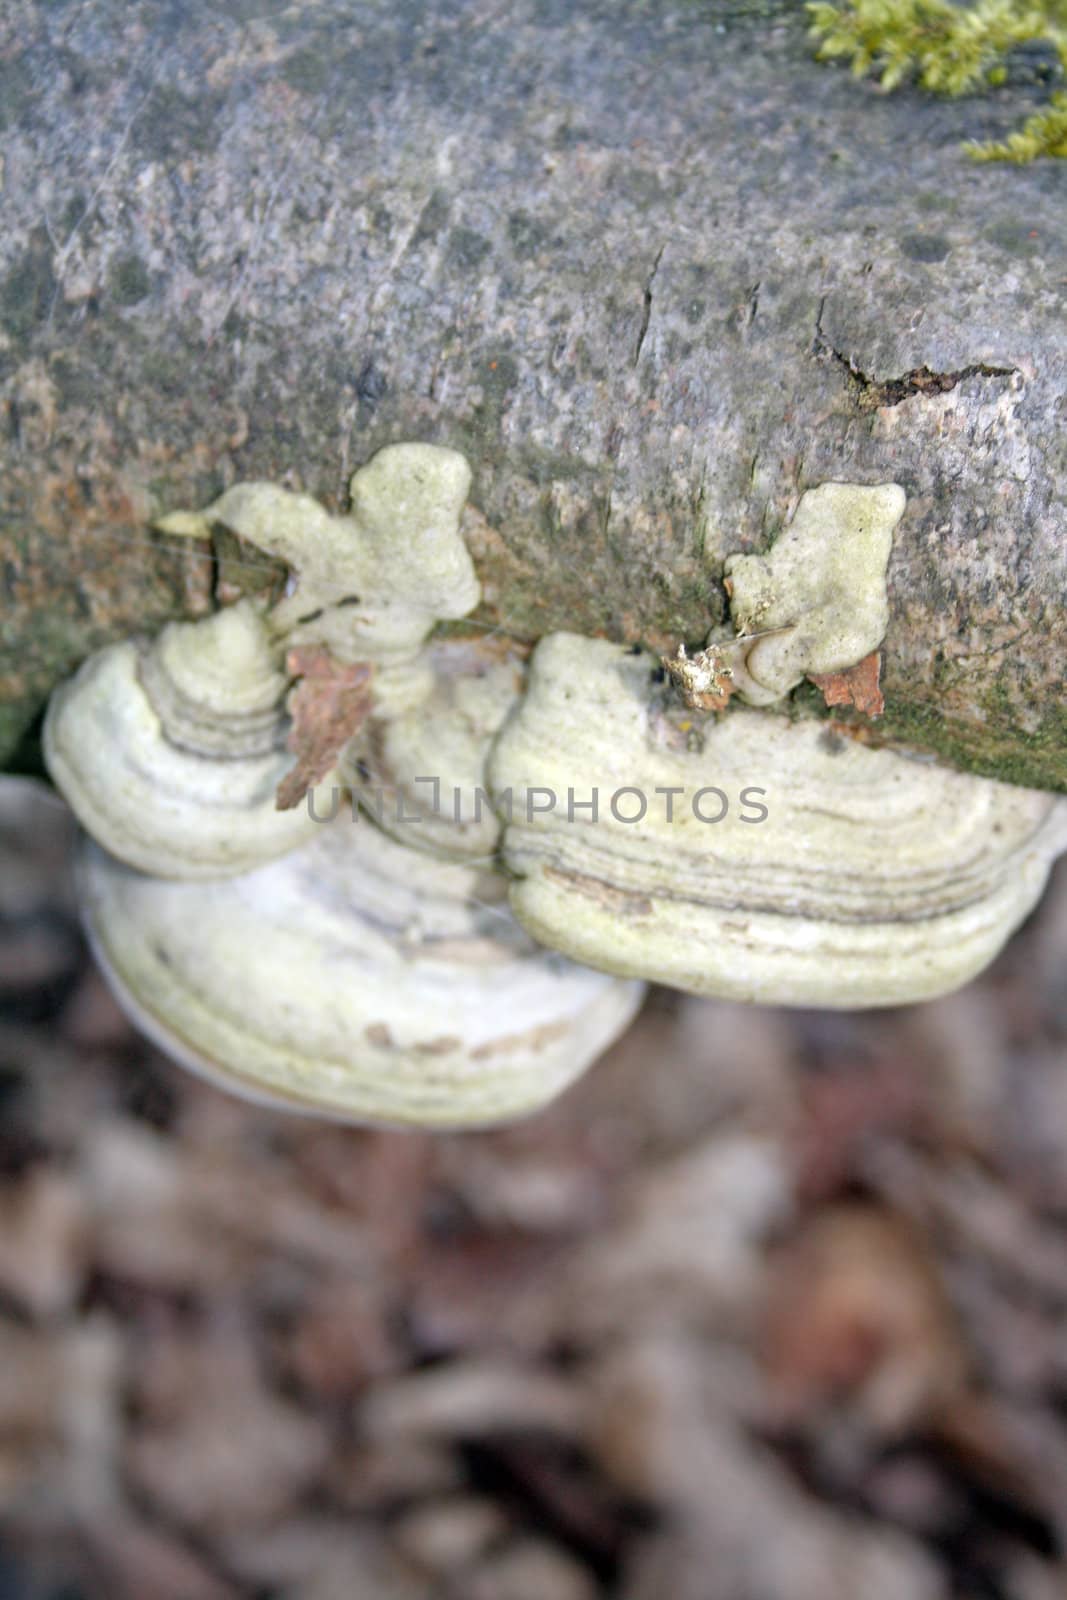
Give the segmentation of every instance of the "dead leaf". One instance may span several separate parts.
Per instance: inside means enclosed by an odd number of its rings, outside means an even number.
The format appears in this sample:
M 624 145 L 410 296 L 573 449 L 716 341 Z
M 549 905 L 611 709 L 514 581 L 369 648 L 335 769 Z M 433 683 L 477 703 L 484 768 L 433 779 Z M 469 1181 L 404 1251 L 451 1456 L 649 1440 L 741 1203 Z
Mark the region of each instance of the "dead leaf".
M 818 1427 L 831 1405 L 844 1406 L 877 1438 L 894 1438 L 931 1424 L 966 1392 L 969 1379 L 967 1354 L 938 1267 L 924 1236 L 893 1211 L 857 1200 L 818 1211 L 776 1255 L 766 1310 L 764 1353 L 767 1374 L 781 1422 Z
M 838 673 L 820 674 L 809 674 L 810 679 L 822 692 L 827 706 L 854 706 L 861 714 L 874 718 L 881 716 L 884 710 L 884 699 L 880 687 L 881 654 L 876 649 L 855 665 Z
M 373 668 L 367 663 L 344 664 L 336 662 L 325 648 L 307 646 L 295 648 L 287 654 L 287 671 L 299 681 L 289 697 L 288 710 L 293 722 L 287 745 L 298 760 L 277 789 L 276 809 L 295 809 L 311 788 L 331 771 L 341 750 L 367 718 L 371 705 L 369 686 Z

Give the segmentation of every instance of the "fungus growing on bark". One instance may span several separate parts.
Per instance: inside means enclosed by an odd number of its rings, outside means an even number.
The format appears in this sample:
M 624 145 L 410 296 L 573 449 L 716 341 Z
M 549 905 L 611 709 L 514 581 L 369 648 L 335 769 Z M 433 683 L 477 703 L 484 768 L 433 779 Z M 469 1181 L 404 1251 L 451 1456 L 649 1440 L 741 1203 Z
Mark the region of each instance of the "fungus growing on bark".
M 429 688 L 427 677 L 412 671 L 420 649 L 436 622 L 463 618 L 479 603 L 480 586 L 458 526 L 470 485 L 470 467 L 460 453 L 428 444 L 398 444 L 382 449 L 350 479 L 350 512 L 334 516 L 308 495 L 294 493 L 268 482 L 237 483 L 201 513 L 176 512 L 156 524 L 167 533 L 206 537 L 217 522 L 291 567 L 290 590 L 266 617 L 273 636 L 292 646 L 324 645 L 337 661 L 374 663 L 376 703 L 391 711 L 418 700 Z
M 127 639 L 95 654 L 52 696 L 45 723 L 44 748 L 50 774 L 84 827 L 113 854 L 142 871 L 168 877 L 214 877 L 246 870 L 307 840 L 313 826 L 305 810 L 276 810 L 276 791 L 294 762 L 286 746 L 285 677 L 262 620 L 250 603 L 242 602 L 197 623 L 170 623 L 154 642 Z
M 861 661 L 882 643 L 889 620 L 886 575 L 893 534 L 906 508 L 904 491 L 895 483 L 870 487 L 843 483 L 826 483 L 803 494 L 793 519 L 766 554 L 728 556 L 724 568 L 732 618 L 742 646 L 750 635 L 751 643 L 742 650 L 743 672 L 737 691 L 750 705 L 770 705 L 797 686 L 806 675 L 836 673 Z
M 436 620 L 464 616 L 479 600 L 478 584 L 458 527 L 470 475 L 462 457 L 427 445 L 387 449 L 354 476 L 352 515 L 332 519 L 314 502 L 265 484 L 237 485 L 204 513 L 166 519 L 169 532 L 201 533 L 218 521 L 295 567 L 291 593 L 265 614 L 246 601 L 195 624 L 170 624 L 155 642 L 127 641 L 95 655 L 53 699 L 45 740 L 51 772 L 95 842 L 84 845 L 78 879 L 84 914 L 98 954 L 120 998 L 143 1028 L 177 1059 L 247 1096 L 347 1119 L 447 1127 L 479 1125 L 538 1109 L 584 1069 L 626 1025 L 640 1001 L 643 986 L 585 969 L 533 944 L 506 907 L 506 884 L 494 868 L 432 859 L 442 841 L 433 819 L 396 839 L 342 811 L 327 828 L 315 828 L 321 807 L 277 808 L 329 761 L 338 725 L 374 710 L 373 743 L 355 740 L 343 764 L 354 782 L 365 750 L 386 767 L 391 788 L 409 792 L 425 759 L 436 781 L 452 778 L 462 791 L 481 784 L 488 746 L 522 685 L 521 661 L 490 659 L 468 644 L 423 645 Z M 484 823 L 461 814 L 449 825 L 445 854 L 491 857 L 500 826 L 486 802 Z M 299 694 L 313 701 L 317 673 L 330 704 L 298 706 L 300 763 L 294 771 L 286 703 L 290 671 L 304 674 Z
M 438 619 L 459 619 L 477 604 L 480 589 L 458 528 L 471 474 L 455 452 L 417 445 L 390 447 L 354 475 L 348 517 L 269 484 L 236 484 L 205 512 L 165 518 L 168 532 L 203 533 L 219 522 L 294 567 L 288 594 L 268 611 L 247 600 L 196 624 L 170 624 L 153 643 L 131 639 L 97 654 L 52 699 L 44 741 L 51 772 L 89 833 L 78 877 L 87 923 L 104 966 L 129 1011 L 172 1055 L 245 1095 L 352 1120 L 470 1127 L 536 1110 L 586 1068 L 632 1017 L 646 977 L 684 990 L 756 1001 L 849 1007 L 900 1003 L 946 992 L 979 971 L 1035 902 L 1053 858 L 1067 843 L 1067 802 L 859 745 L 822 726 L 727 702 L 731 692 L 759 707 L 779 701 L 807 673 L 831 684 L 871 662 L 887 627 L 886 562 L 905 500 L 899 487 L 826 484 L 809 492 L 769 553 L 726 561 L 735 634 L 665 664 L 688 704 L 722 716 L 684 717 L 652 656 L 562 633 L 542 639 L 527 670 L 522 649 L 427 637 Z M 300 805 L 282 810 L 337 759 L 330 781 L 374 814 Z M 877 656 L 863 681 L 870 705 L 877 690 Z M 378 787 L 393 804 L 367 804 Z
M 136 873 L 87 843 L 77 877 L 83 910 L 98 956 L 132 1018 L 178 1061 L 246 1097 L 293 1109 L 367 1122 L 443 1127 L 484 1125 L 537 1110 L 579 1075 L 627 1025 L 641 1000 L 642 985 L 604 976 L 536 946 L 508 913 L 504 881 L 493 871 L 436 860 L 342 814 L 304 848 L 253 872 L 212 884 L 168 882 Z
M 766 554 L 727 556 L 723 573 L 735 632 L 713 628 L 703 649 L 690 657 L 683 643 L 675 656 L 661 658 L 663 666 L 690 709 L 722 711 L 733 694 L 753 706 L 773 705 L 807 677 L 824 677 L 851 668 L 876 650 L 884 637 L 889 617 L 886 576 L 893 535 L 905 508 L 905 492 L 896 484 L 870 486 L 828 482 L 803 493 L 793 519 Z
M 738 1000 L 848 1008 L 900 1004 L 948 992 L 980 971 L 1036 902 L 1054 857 L 1067 846 L 1067 802 L 844 740 L 820 724 L 739 708 L 683 735 L 664 706 L 653 657 L 626 652 L 608 642 L 559 633 L 543 640 L 532 657 L 526 694 L 495 744 L 490 766 L 492 786 L 511 800 L 502 853 L 515 878 L 510 901 L 521 922 L 542 942 L 603 970 Z
M 291 593 L 262 615 L 249 600 L 195 623 L 168 625 L 156 641 L 124 641 L 96 654 L 51 699 L 43 742 L 51 775 L 86 829 L 113 854 L 144 871 L 173 877 L 207 877 L 242 871 L 298 845 L 311 827 L 305 807 L 275 811 L 276 795 L 295 766 L 288 739 L 286 655 L 325 647 L 340 664 L 373 664 L 370 699 L 383 716 L 417 703 L 433 689 L 432 672 L 419 660 L 423 642 L 437 620 L 462 617 L 477 604 L 480 590 L 458 526 L 471 475 L 462 455 L 427 445 L 398 445 L 385 449 L 353 475 L 351 515 L 332 518 L 315 500 L 263 483 L 237 484 L 203 513 L 175 513 L 160 524 L 170 533 L 203 534 L 220 521 L 264 550 L 292 562 L 296 574 Z

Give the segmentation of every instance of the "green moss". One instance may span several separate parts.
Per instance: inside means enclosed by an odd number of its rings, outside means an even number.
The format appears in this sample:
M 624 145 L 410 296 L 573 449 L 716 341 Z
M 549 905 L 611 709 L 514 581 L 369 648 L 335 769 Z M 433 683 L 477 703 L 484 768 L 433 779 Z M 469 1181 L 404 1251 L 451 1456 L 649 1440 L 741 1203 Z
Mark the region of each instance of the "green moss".
M 1015 54 L 1024 46 L 1046 45 L 1058 60 L 1061 71 L 1067 70 L 1067 0 L 978 0 L 978 4 L 962 5 L 949 0 L 808 0 L 807 6 L 820 59 L 845 59 L 859 78 L 873 73 L 887 92 L 909 81 L 932 93 L 955 96 L 994 87 L 1007 81 Z M 1027 162 L 1042 156 L 1067 156 L 1067 93 L 1054 92 L 1047 107 L 1034 114 L 1004 142 L 966 145 L 974 159 Z
M 983 231 L 983 236 L 990 242 L 1019 259 L 1029 260 L 1039 253 L 1039 232 L 1033 225 L 1033 218 L 1018 220 L 1001 218 L 990 223 Z
M 883 729 L 893 739 L 905 741 L 912 739 L 924 748 L 935 750 L 939 756 L 957 768 L 1022 786 L 1067 792 L 1067 711 L 1056 707 L 1022 743 L 1016 725 L 996 718 L 980 725 L 946 721 L 939 707 L 887 700 Z
M 548 243 L 549 231 L 545 225 L 527 212 L 519 210 L 510 214 L 507 224 L 508 237 L 517 258 L 522 261 L 533 257 Z
M 903 236 L 899 241 L 901 252 L 910 259 L 925 263 L 935 263 L 946 259 L 950 251 L 950 243 L 940 235 L 934 234 L 911 233 Z
M 16 56 L 9 59 L 0 60 L 0 131 L 17 122 L 32 102 L 33 91 L 27 51 L 27 57 Z
M 176 398 L 181 397 L 188 382 L 189 358 L 178 351 L 160 349 L 147 351 L 142 360 L 141 369 L 143 381 L 146 385 L 157 390 L 164 395 Z
M 1006 141 L 982 145 L 976 144 L 968 146 L 969 153 L 979 160 L 1004 160 L 1020 164 L 1029 162 L 1041 156 L 1067 158 L 1067 94 L 1059 92 L 1052 96 L 1049 106 L 1028 118 L 1021 128 L 1010 135 Z
M 317 95 L 324 93 L 328 87 L 336 67 L 336 58 L 320 46 L 309 46 L 292 53 L 281 66 L 281 74 L 287 84 L 299 93 Z
M 202 92 L 195 95 L 185 93 L 173 85 L 159 84 L 151 93 L 143 114 L 138 119 L 139 139 L 146 157 L 170 164 L 176 163 L 189 155 L 202 155 L 215 149 L 217 142 L 217 117 L 223 102 L 221 92 Z
M 1012 704 L 1001 687 L 991 692 L 988 721 L 971 723 L 946 718 L 942 706 L 887 695 L 884 714 L 873 727 L 877 741 L 931 753 L 957 769 L 1025 787 L 1067 792 L 1067 708 L 1056 708 L 1045 717 L 1039 727 L 1021 742 Z M 829 713 L 819 689 L 807 681 L 795 690 L 790 701 L 791 715 L 816 716 L 872 727 L 865 718 L 838 708 Z
M 80 407 L 92 408 L 99 399 L 99 377 L 95 367 L 88 363 L 81 364 L 65 353 L 53 359 L 50 370 L 57 387 L 64 408 Z
M 25 721 L 21 732 L 12 739 L 5 755 L 3 730 L 0 726 L 0 762 L 8 773 L 50 781 L 43 754 L 42 735 L 44 712 L 43 708 Z
M 519 367 L 514 357 L 506 350 L 488 351 L 475 370 L 475 379 L 481 390 L 482 398 L 474 413 L 475 429 L 481 437 L 499 438 L 503 414 L 508 405 L 510 397 L 519 380 Z
M 80 227 L 86 219 L 89 203 L 87 197 L 83 191 L 78 189 L 66 203 L 63 209 L 61 221 L 63 234 L 67 234 Z
M 434 240 L 447 224 L 451 208 L 451 203 L 447 192 L 442 189 L 436 189 L 429 197 L 422 211 L 411 240 L 411 248 L 413 249 L 424 243 Z

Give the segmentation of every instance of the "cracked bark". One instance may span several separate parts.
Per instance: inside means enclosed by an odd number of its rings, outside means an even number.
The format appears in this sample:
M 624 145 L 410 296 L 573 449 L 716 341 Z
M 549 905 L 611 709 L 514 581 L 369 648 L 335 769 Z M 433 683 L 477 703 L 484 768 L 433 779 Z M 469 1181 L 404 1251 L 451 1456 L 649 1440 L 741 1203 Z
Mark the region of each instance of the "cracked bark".
M 1019 368 L 1012 366 L 998 366 L 983 362 L 973 362 L 952 372 L 935 372 L 925 365 L 911 370 L 898 377 L 876 380 L 862 370 L 852 355 L 836 348 L 826 340 L 822 328 L 822 317 L 826 302 L 825 298 L 819 305 L 813 349 L 816 354 L 828 354 L 845 369 L 861 390 L 861 404 L 868 410 L 895 407 L 914 395 L 931 395 L 948 393 L 966 379 L 973 377 L 1009 378 L 1019 374 Z
M 653 301 L 653 284 L 666 246 L 662 246 L 656 256 L 644 287 L 643 296 L 643 310 L 641 323 L 638 332 L 633 361 L 634 368 L 638 366 L 651 320 Z
M 269 477 L 339 504 L 347 474 L 387 441 L 420 437 L 463 449 L 476 473 L 467 531 L 487 592 L 483 621 L 527 640 L 561 626 L 671 651 L 697 646 L 722 611 L 721 563 L 729 551 L 762 549 L 786 522 L 803 490 L 827 479 L 901 482 L 909 501 L 892 557 L 881 736 L 1014 781 L 1067 788 L 1064 627 L 1067 349 L 1061 303 L 1067 217 L 1052 201 L 1059 172 L 968 164 L 958 142 L 1009 127 L 1022 107 L 1015 94 L 950 104 L 862 94 L 844 74 L 813 64 L 795 5 L 594 3 L 577 13 L 553 0 L 502 0 L 488 29 L 475 9 L 409 0 L 385 8 L 328 0 L 313 8 L 161 8 L 147 0 L 19 0 L 0 21 L 0 51 L 15 64 L 1 105 L 6 227 L 0 242 L 0 383 L 7 424 L 0 439 L 0 762 L 10 754 L 55 681 L 104 640 L 208 608 L 217 564 L 226 597 L 278 574 L 231 545 L 216 552 L 150 538 L 151 518 L 180 505 L 203 505 L 234 478 Z

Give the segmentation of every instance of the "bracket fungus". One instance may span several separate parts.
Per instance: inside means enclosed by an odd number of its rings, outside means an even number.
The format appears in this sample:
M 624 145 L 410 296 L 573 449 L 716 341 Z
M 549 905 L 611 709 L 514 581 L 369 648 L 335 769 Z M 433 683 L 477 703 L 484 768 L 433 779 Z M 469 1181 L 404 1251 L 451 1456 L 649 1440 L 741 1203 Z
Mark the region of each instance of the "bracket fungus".
M 892 752 L 869 749 L 820 725 L 741 707 L 684 734 L 665 706 L 653 657 L 625 652 L 609 642 L 558 633 L 543 639 L 532 656 L 526 695 L 494 746 L 489 774 L 496 793 L 510 792 L 512 819 L 504 831 L 503 858 L 515 876 L 510 904 L 533 937 L 601 970 L 654 980 L 686 991 L 749 1001 L 847 1008 L 890 1005 L 932 997 L 964 983 L 988 962 L 1038 899 L 1054 856 L 1067 847 L 1067 803 L 1054 796 L 968 776 Z
M 251 1098 L 353 1120 L 446 1127 L 478 1125 L 537 1109 L 585 1069 L 631 1019 L 644 988 L 576 965 L 531 941 L 506 907 L 506 882 L 493 866 L 434 859 L 434 854 L 492 857 L 500 826 L 486 798 L 484 823 L 461 814 L 445 831 L 415 817 L 403 843 L 353 814 L 317 829 L 318 808 L 278 809 L 293 762 L 286 745 L 287 664 L 321 657 L 345 675 L 372 667 L 374 744 L 356 738 L 342 764 L 354 777 L 363 747 L 384 764 L 398 793 L 410 790 L 424 761 L 463 791 L 481 783 L 488 745 L 522 686 L 522 661 L 459 642 L 424 645 L 436 621 L 463 617 L 481 593 L 458 527 L 471 476 L 462 456 L 415 444 L 390 447 L 353 476 L 351 515 L 331 518 L 316 502 L 266 484 L 238 484 L 202 513 L 178 513 L 163 523 L 165 531 L 200 535 L 218 521 L 295 568 L 289 594 L 267 612 L 247 600 L 198 623 L 169 625 L 154 642 L 127 640 L 92 657 L 52 701 L 45 736 L 50 771 L 89 834 L 78 874 L 84 917 L 105 969 L 131 1015 L 176 1058 Z
M 905 509 L 905 493 L 897 484 L 865 485 L 829 482 L 803 493 L 792 521 L 765 555 L 729 555 L 723 566 L 735 634 L 713 629 L 703 650 L 689 658 L 683 644 L 675 657 L 662 663 L 692 709 L 721 710 L 732 693 L 751 706 L 772 706 L 806 677 L 838 673 L 859 663 L 881 644 L 888 624 L 887 570 L 893 535 Z
M 803 495 L 793 521 L 765 556 L 735 555 L 725 563 L 734 632 L 664 663 L 606 641 L 554 633 L 527 654 L 513 642 L 428 639 L 436 622 L 467 616 L 481 592 L 459 525 L 471 478 L 462 456 L 426 444 L 387 447 L 354 475 L 347 516 L 267 483 L 235 484 L 204 512 L 176 512 L 159 524 L 170 533 L 204 535 L 218 523 L 292 566 L 287 594 L 270 609 L 251 601 L 99 652 L 52 699 L 44 735 L 49 770 L 89 834 L 78 873 L 85 918 L 102 963 L 131 1015 L 176 1058 L 250 1098 L 350 1120 L 445 1127 L 480 1126 L 539 1108 L 582 1072 L 630 1021 L 648 979 L 693 992 L 775 1004 L 875 1007 L 934 996 L 963 983 L 990 959 L 1037 899 L 1053 857 L 1067 846 L 1067 800 L 945 770 L 770 711 L 803 677 L 874 671 L 888 619 L 886 564 L 905 498 L 897 485 L 826 484 Z M 332 822 L 317 828 L 321 806 L 288 805 L 322 775 L 335 786 Z
M 196 623 L 170 623 L 154 642 L 127 639 L 90 656 L 76 675 L 52 695 L 42 738 L 49 772 L 84 827 L 113 854 L 145 872 L 174 877 L 211 877 L 242 871 L 293 848 L 308 838 L 313 825 L 304 810 L 276 810 L 274 794 L 293 761 L 286 749 L 285 679 L 261 618 L 246 601 Z
M 50 774 L 87 830 L 117 856 L 145 872 L 197 879 L 243 871 L 301 844 L 313 824 L 302 809 L 275 810 L 275 794 L 294 762 L 286 747 L 286 654 L 295 646 L 325 644 L 339 661 L 374 663 L 373 699 L 383 713 L 419 703 L 433 688 L 433 676 L 419 659 L 423 642 L 437 620 L 462 617 L 477 604 L 481 590 L 458 526 L 471 475 L 459 453 L 427 445 L 398 445 L 385 449 L 352 476 L 352 515 L 332 518 L 315 500 L 263 483 L 237 484 L 203 513 L 176 513 L 160 522 L 169 533 L 202 534 L 221 521 L 261 549 L 291 561 L 298 575 L 291 593 L 263 615 L 248 600 L 196 623 L 170 624 L 154 643 L 127 640 L 100 651 L 51 697 L 43 742 Z
M 430 679 L 415 667 L 420 649 L 436 622 L 463 618 L 479 603 L 481 587 L 458 527 L 470 486 L 470 467 L 459 452 L 427 444 L 400 444 L 382 448 L 350 481 L 350 512 L 333 516 L 314 499 L 267 482 L 237 483 L 201 513 L 174 512 L 156 525 L 165 532 L 204 538 L 217 523 L 291 566 L 290 590 L 266 617 L 272 633 L 291 646 L 322 645 L 340 662 L 369 662 L 375 665 L 375 699 L 390 713 L 417 702 L 430 690 Z
M 254 872 L 211 884 L 165 881 L 136 873 L 88 843 L 78 872 L 81 902 L 94 945 L 120 997 L 143 1029 L 180 1062 L 243 1095 L 280 1106 L 374 1123 L 473 1127 L 537 1110 L 583 1071 L 633 1018 L 644 986 L 607 977 L 536 946 L 508 913 L 500 874 L 431 858 L 341 814 L 307 847 Z
M 500 652 L 493 642 L 445 639 L 430 645 L 425 655 L 434 675 L 434 689 L 424 703 L 397 716 L 373 718 L 350 742 L 341 765 L 341 774 L 385 829 L 396 832 L 406 842 L 455 859 L 490 858 L 497 847 L 502 827 L 485 785 L 486 764 L 494 738 L 522 693 L 526 666 L 517 651 Z

